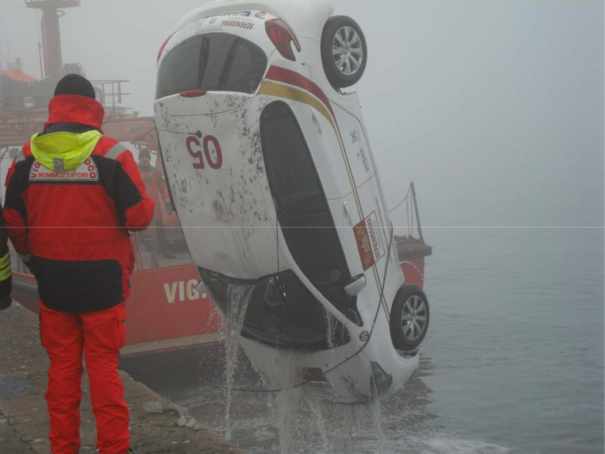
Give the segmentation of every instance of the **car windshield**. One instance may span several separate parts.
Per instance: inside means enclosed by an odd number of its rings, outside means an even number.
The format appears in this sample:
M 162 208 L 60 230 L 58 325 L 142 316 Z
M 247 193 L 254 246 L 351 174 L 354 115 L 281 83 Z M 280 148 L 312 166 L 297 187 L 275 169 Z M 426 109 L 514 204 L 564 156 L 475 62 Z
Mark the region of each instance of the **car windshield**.
M 199 89 L 207 91 L 227 91 L 249 93 L 254 93 L 260 83 L 267 65 L 267 57 L 261 48 L 251 42 L 231 34 L 221 33 L 212 33 L 192 37 L 183 42 L 170 51 L 163 60 L 159 71 L 156 97 L 161 98 L 190 90 Z
M 228 318 L 244 309 L 244 313 L 239 315 L 243 321 L 242 332 L 243 336 L 274 347 L 296 350 L 315 351 L 327 350 L 347 344 L 351 339 L 345 326 L 327 312 L 321 304 L 310 292 L 292 271 L 287 271 L 252 282 L 239 281 L 208 270 L 200 269 L 202 279 L 222 313 Z

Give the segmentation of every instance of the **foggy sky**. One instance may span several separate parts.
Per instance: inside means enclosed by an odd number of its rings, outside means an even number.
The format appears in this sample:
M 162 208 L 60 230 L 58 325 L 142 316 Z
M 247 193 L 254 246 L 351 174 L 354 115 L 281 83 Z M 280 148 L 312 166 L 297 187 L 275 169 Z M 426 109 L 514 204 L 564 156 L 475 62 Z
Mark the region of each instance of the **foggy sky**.
M 352 15 L 365 30 L 371 54 L 367 72 L 359 87 L 367 126 L 389 200 L 394 206 L 410 180 L 416 181 L 424 224 L 435 226 L 603 226 L 603 2 L 599 0 L 384 0 L 339 0 L 338 13 Z M 132 80 L 130 104 L 144 114 L 151 114 L 155 81 L 155 58 L 160 44 L 183 14 L 204 2 L 197 0 L 150 1 L 146 0 L 83 0 L 82 8 L 70 10 L 62 20 L 64 61 L 82 63 L 89 78 L 122 78 Z M 0 0 L 0 57 L 23 57 L 27 72 L 39 77 L 37 49 L 39 38 L 39 12 L 25 8 L 22 0 Z

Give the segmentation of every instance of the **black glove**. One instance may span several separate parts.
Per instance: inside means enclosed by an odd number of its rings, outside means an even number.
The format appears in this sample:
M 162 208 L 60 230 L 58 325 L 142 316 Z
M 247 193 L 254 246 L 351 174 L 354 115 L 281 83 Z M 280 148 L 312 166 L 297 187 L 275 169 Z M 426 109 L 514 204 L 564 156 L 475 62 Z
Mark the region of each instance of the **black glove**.
M 3 296 L 5 297 L 0 297 L 0 311 L 8 309 L 11 305 L 12 304 L 12 300 L 10 296 Z

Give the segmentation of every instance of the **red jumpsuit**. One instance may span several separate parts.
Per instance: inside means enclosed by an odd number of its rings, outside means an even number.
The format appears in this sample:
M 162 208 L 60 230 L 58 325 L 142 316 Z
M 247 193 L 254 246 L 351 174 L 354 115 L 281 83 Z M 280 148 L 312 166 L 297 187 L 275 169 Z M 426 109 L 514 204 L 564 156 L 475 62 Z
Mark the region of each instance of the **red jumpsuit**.
M 50 358 L 46 398 L 51 422 L 50 436 L 53 454 L 77 454 L 80 446 L 80 414 L 82 363 L 84 357 L 89 380 L 92 405 L 97 425 L 97 445 L 101 454 L 125 454 L 129 448 L 129 417 L 122 383 L 118 373 L 118 356 L 125 339 L 125 301 L 129 293 L 129 279 L 134 266 L 134 256 L 128 232 L 145 228 L 153 218 L 154 202 L 147 194 L 136 164 L 128 147 L 100 133 L 104 113 L 102 106 L 93 99 L 75 95 L 60 95 L 51 100 L 47 133 L 35 137 L 23 147 L 23 154 L 13 164 L 8 173 L 6 199 L 3 213 L 10 238 L 36 278 L 40 297 L 40 336 Z

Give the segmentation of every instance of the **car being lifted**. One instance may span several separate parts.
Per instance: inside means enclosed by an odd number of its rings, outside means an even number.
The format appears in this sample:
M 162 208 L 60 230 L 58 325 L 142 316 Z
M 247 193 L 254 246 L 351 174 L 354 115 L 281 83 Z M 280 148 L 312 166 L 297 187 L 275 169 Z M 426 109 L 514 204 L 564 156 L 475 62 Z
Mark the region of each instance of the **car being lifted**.
M 328 380 L 340 402 L 367 401 L 401 387 L 418 366 L 418 349 L 428 329 L 429 309 L 425 294 L 401 274 L 396 241 L 356 94 L 345 90 L 360 81 L 368 60 L 368 48 L 361 27 L 350 17 L 334 16 L 330 3 L 315 0 L 302 2 L 280 0 L 253 2 L 236 0 L 212 2 L 186 16 L 160 50 L 155 115 L 167 177 L 189 249 L 217 306 L 228 318 L 241 314 L 241 343 L 251 362 L 271 386 L 285 388 L 301 384 L 312 371 Z

